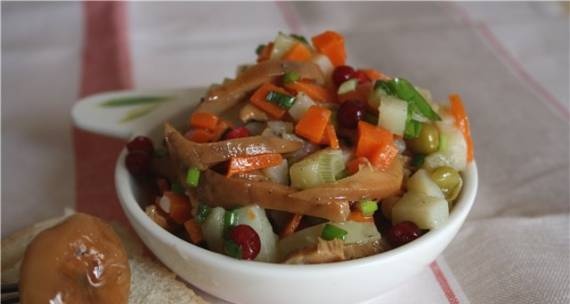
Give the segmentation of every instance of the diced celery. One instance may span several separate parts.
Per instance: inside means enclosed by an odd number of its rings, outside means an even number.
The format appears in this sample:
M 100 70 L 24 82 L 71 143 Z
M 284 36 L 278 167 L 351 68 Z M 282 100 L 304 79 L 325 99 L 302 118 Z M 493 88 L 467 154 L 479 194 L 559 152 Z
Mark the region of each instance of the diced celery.
M 402 136 L 404 133 L 406 127 L 406 123 L 408 115 L 408 103 L 396 97 L 392 96 L 382 96 L 380 101 L 379 112 L 379 116 L 378 125 L 388 130 L 397 135 Z
M 292 165 L 290 169 L 291 186 L 298 188 L 305 189 L 336 181 L 336 176 L 345 169 L 345 162 L 342 150 L 329 149 L 325 149 L 314 153 L 302 160 Z

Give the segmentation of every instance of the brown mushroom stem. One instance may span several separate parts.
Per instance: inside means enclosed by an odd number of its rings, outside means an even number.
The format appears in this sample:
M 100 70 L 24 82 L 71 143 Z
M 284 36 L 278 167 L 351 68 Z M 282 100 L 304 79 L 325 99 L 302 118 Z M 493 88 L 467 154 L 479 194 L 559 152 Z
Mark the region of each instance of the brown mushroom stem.
M 205 170 L 211 166 L 229 159 L 236 156 L 246 156 L 270 153 L 286 153 L 293 152 L 301 148 L 302 144 L 295 141 L 291 141 L 276 137 L 272 137 L 254 136 L 229 140 L 225 140 L 211 143 L 196 143 L 187 139 L 181 134 L 171 125 L 167 123 L 165 125 L 165 137 L 170 154 L 189 167 L 196 167 L 201 170 Z
M 248 93 L 264 83 L 273 80 L 274 77 L 280 76 L 288 72 L 297 72 L 301 78 L 314 80 L 318 83 L 324 83 L 324 77 L 320 69 L 316 64 L 309 62 L 298 62 L 277 60 L 260 63 L 248 68 L 237 76 L 238 77 L 212 89 L 205 98 L 203 102 L 197 107 L 196 112 L 206 112 L 216 114 L 220 114 L 231 108 L 242 100 Z

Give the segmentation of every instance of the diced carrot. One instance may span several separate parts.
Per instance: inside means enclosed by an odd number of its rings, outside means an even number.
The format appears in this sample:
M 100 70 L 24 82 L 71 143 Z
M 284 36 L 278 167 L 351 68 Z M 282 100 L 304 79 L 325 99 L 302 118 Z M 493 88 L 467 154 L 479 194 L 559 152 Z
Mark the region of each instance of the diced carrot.
M 186 132 L 184 136 L 188 139 L 195 142 L 201 143 L 205 143 L 213 141 L 215 137 L 214 133 L 206 129 L 193 129 L 187 132 Z
M 305 93 L 312 99 L 319 102 L 334 102 L 334 95 L 332 95 L 330 91 L 326 88 L 310 82 L 304 81 L 297 81 L 286 85 L 286 88 L 296 93 L 301 92 Z
M 331 63 L 335 66 L 344 65 L 346 60 L 346 53 L 344 43 L 344 39 L 342 35 L 336 32 L 330 31 L 326 31 L 312 38 L 313 44 L 317 50 L 319 52 L 325 55 L 330 59 Z
M 356 151 L 355 152 L 356 156 L 361 156 L 370 157 L 373 152 L 380 147 L 387 145 L 392 144 L 393 140 L 393 136 L 391 132 L 388 131 L 383 128 L 372 125 L 363 121 L 359 121 L 358 126 L 358 135 Z
M 293 214 L 291 218 L 280 234 L 280 237 L 283 238 L 288 236 L 294 233 L 297 229 L 304 215 L 300 214 Z
M 357 157 L 353 159 L 349 161 L 348 161 L 346 166 L 348 173 L 353 174 L 357 173 L 359 170 L 361 165 L 363 165 L 369 162 L 367 158 L 365 157 Z
M 269 153 L 260 155 L 237 157 L 232 157 L 229 161 L 227 175 L 228 177 L 238 173 L 247 172 L 256 170 L 275 166 L 281 163 L 283 159 L 280 153 Z
M 362 73 L 363 71 L 369 79 L 373 81 L 380 80 L 389 80 L 390 78 L 381 72 L 377 70 L 373 69 L 361 69 Z
M 165 192 L 170 190 L 170 185 L 167 179 L 163 178 L 158 178 L 156 181 L 158 188 L 161 194 Z
M 181 224 L 188 220 L 191 216 L 191 207 L 189 199 L 185 195 L 180 195 L 170 191 L 165 191 L 160 201 L 159 206 L 163 211 L 167 212 L 174 222 Z M 163 199 L 167 198 L 166 199 L 165 204 L 168 204 L 168 206 L 163 206 Z
M 398 150 L 394 144 L 386 144 L 375 149 L 368 158 L 373 166 L 378 169 L 382 171 L 388 169 L 397 156 Z
M 348 92 L 347 93 L 338 95 L 337 100 L 339 103 L 343 103 L 346 101 L 351 100 L 355 100 L 363 102 L 368 103 L 367 100 L 368 101 L 373 89 L 373 85 L 370 81 L 365 83 L 359 84 L 355 90 Z
M 299 42 L 292 46 L 290 50 L 285 54 L 283 58 L 284 60 L 297 61 L 305 61 L 310 59 L 312 55 L 311 52 L 304 43 Z
M 328 145 L 332 148 L 335 149 L 339 149 L 340 147 L 337 135 L 336 136 L 336 131 L 333 125 L 332 124 L 328 124 L 325 130 L 325 133 L 323 139 L 322 144 Z
M 471 162 L 474 158 L 474 146 L 471 134 L 469 120 L 465 110 L 464 105 L 461 98 L 458 94 L 454 94 L 449 96 L 451 108 L 450 109 L 451 114 L 454 116 L 456 125 L 460 130 L 463 134 L 467 145 L 467 160 Z
M 311 106 L 305 113 L 295 127 L 295 133 L 300 136 L 316 144 L 320 144 L 323 138 L 325 131 L 330 119 L 331 114 L 332 114 L 330 110 L 322 107 L 316 106 Z
M 231 123 L 227 121 L 223 120 L 220 120 L 217 125 L 214 131 L 213 132 L 213 141 L 217 141 L 221 139 L 224 134 L 228 129 L 232 127 Z
M 290 95 L 287 91 L 270 83 L 265 83 L 257 89 L 257 90 L 250 98 L 251 103 L 268 114 L 272 117 L 278 119 L 282 118 L 287 112 L 287 110 L 276 105 L 266 100 L 266 98 L 269 92 L 274 91 L 285 94 Z
M 374 222 L 374 218 L 371 216 L 364 216 L 361 211 L 357 210 L 355 210 L 350 213 L 347 219 L 348 221 L 365 222 Z
M 189 236 L 190 240 L 193 244 L 197 244 L 203 241 L 203 236 L 201 228 L 197 221 L 194 219 L 190 219 L 185 222 L 184 223 L 184 227 Z
M 216 128 L 217 124 L 218 124 L 219 118 L 218 116 L 210 113 L 204 112 L 196 112 L 191 115 L 189 123 L 190 127 L 206 129 L 212 131 Z
M 261 62 L 270 59 L 272 51 L 273 51 L 273 43 L 271 42 L 272 43 L 268 43 L 263 49 L 259 55 L 257 59 L 257 62 Z

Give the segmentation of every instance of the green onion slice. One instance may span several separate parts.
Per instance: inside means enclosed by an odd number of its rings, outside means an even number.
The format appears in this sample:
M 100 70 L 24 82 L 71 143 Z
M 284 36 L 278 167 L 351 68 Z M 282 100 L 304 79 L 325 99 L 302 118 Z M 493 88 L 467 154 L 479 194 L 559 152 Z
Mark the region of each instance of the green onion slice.
M 224 249 L 225 253 L 229 256 L 237 259 L 241 259 L 242 255 L 242 252 L 240 247 L 238 244 L 231 240 L 225 240 L 224 243 Z
M 330 224 L 326 224 L 323 229 L 321 233 L 321 238 L 325 240 L 331 240 L 336 239 L 345 240 L 348 232 L 347 231 L 336 226 Z
M 376 201 L 368 199 L 365 199 L 358 202 L 358 207 L 364 216 L 372 216 L 377 209 L 378 211 L 378 205 Z
M 199 169 L 195 167 L 192 167 L 188 169 L 186 177 L 186 182 L 189 186 L 193 187 L 197 187 L 199 183 L 200 177 L 200 173 Z
M 293 38 L 294 38 L 294 39 L 306 44 L 309 44 L 308 40 L 302 35 L 294 34 L 290 34 L 289 36 Z
M 234 210 L 227 210 L 224 215 L 224 228 L 230 228 L 236 225 L 237 223 L 237 215 Z
M 293 105 L 295 101 L 295 97 L 294 96 L 290 96 L 279 92 L 274 91 L 270 91 L 266 96 L 266 100 L 279 106 L 286 109 L 290 109 Z
M 283 83 L 286 84 L 290 84 L 300 79 L 300 74 L 294 71 L 289 71 L 291 72 L 286 72 L 283 77 Z
M 196 221 L 201 224 L 202 223 L 206 220 L 211 210 L 212 209 L 208 206 L 203 204 L 199 204 L 196 215 Z
M 401 78 L 396 78 L 389 80 L 383 80 L 375 82 L 375 89 L 382 89 L 386 94 L 395 96 L 407 102 L 414 113 L 418 113 L 433 121 L 438 121 L 442 118 L 432 109 L 430 105 L 408 80 Z

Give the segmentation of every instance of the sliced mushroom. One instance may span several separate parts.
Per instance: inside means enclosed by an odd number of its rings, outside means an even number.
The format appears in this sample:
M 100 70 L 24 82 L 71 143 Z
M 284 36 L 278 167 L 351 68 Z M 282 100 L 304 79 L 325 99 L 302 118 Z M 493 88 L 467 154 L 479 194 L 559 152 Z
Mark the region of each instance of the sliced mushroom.
M 196 109 L 197 112 L 206 112 L 216 114 L 221 114 L 241 101 L 248 93 L 264 83 L 270 81 L 275 77 L 280 76 L 287 72 L 298 72 L 301 78 L 310 79 L 314 80 L 320 84 L 324 83 L 324 77 L 320 69 L 316 64 L 309 62 L 297 62 L 289 61 L 275 60 L 260 63 L 248 68 L 239 74 L 237 78 L 221 85 L 210 90 L 202 103 Z
M 271 182 L 258 182 L 235 178 L 229 178 L 222 175 L 211 170 L 207 170 L 201 176 L 199 185 L 196 190 L 199 201 L 212 206 L 217 206 L 227 208 L 232 208 L 238 206 L 257 204 L 263 208 L 313 216 L 327 219 L 333 221 L 342 221 L 346 219 L 350 211 L 348 202 L 337 200 L 333 201 L 315 200 L 304 200 L 290 197 L 296 190 L 290 187 Z
M 333 262 L 354 259 L 368 256 L 388 250 L 390 248 L 381 240 L 360 244 L 346 244 L 341 240 L 336 240 L 326 241 L 322 239 L 319 239 L 316 245 L 303 248 L 292 253 L 287 257 L 283 263 L 288 264 L 313 264 Z
M 396 159 L 391 166 L 385 171 L 380 171 L 368 166 L 362 168 L 355 174 L 335 182 L 293 193 L 290 197 L 308 201 L 312 200 L 319 201 L 357 201 L 364 198 L 382 199 L 399 193 L 401 188 L 403 177 L 403 166 L 401 160 Z
M 86 214 L 77 213 L 56 226 L 43 231 L 37 235 L 27 248 L 21 268 L 20 286 L 20 299 L 22 303 L 128 303 L 131 275 L 126 251 L 120 239 L 111 226 L 100 219 Z
M 187 139 L 171 125 L 167 123 L 165 126 L 165 137 L 169 151 L 174 158 L 189 167 L 196 167 L 201 170 L 204 170 L 215 164 L 228 160 L 232 157 L 248 155 L 256 155 L 270 153 L 287 153 L 295 151 L 301 148 L 302 144 L 298 142 L 283 139 L 275 137 L 270 137 L 254 136 L 221 141 L 210 143 L 196 143 Z
M 240 111 L 240 120 L 244 123 L 246 123 L 250 121 L 267 121 L 269 118 L 267 114 L 261 110 L 249 103 L 245 104 Z

